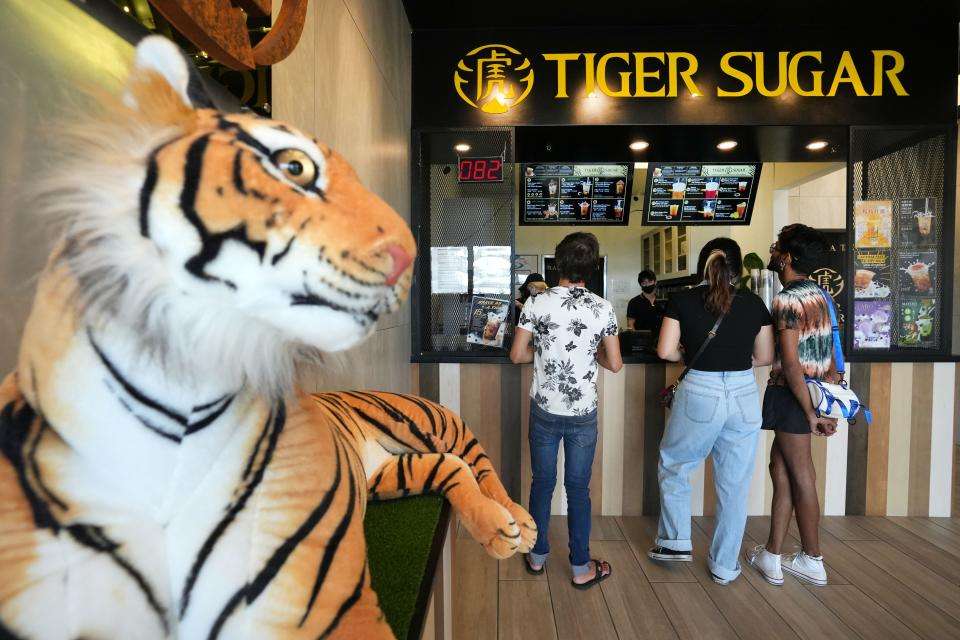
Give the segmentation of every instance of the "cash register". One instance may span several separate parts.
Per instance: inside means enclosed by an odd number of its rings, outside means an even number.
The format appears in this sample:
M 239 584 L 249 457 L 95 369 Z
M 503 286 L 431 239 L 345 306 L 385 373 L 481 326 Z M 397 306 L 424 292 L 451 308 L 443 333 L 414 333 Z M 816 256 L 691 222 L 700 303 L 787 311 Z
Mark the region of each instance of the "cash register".
M 622 355 L 632 355 L 644 353 L 648 354 L 655 353 L 657 337 L 651 330 L 637 330 L 625 329 L 619 335 L 620 348 Z

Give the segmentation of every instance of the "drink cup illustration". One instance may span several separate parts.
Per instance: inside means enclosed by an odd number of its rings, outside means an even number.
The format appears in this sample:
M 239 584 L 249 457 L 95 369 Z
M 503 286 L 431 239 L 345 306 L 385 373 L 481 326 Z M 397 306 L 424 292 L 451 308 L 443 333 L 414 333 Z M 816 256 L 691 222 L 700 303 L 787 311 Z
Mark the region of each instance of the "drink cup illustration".
M 585 195 L 589 195 L 591 191 L 591 183 L 588 181 L 583 181 L 582 184 L 582 193 Z
M 703 206 L 702 213 L 705 218 L 710 219 L 714 218 L 715 201 L 705 201 Z
M 677 181 L 672 184 L 672 199 L 683 199 L 685 193 L 686 187 L 686 183 Z
M 933 216 L 925 213 L 917 216 L 917 229 L 920 236 L 926 238 L 931 234 Z
M 929 270 L 929 266 L 923 263 L 916 263 L 905 269 L 913 282 L 914 287 L 917 292 L 924 293 L 930 291 L 932 286 Z
M 855 274 L 854 285 L 856 290 L 866 290 L 871 284 L 875 275 L 875 272 L 864 269 L 858 269 Z
M 704 190 L 704 197 L 709 199 L 713 199 L 717 197 L 719 187 L 719 183 L 712 181 L 706 183 Z
M 550 196 L 555 196 L 557 192 L 557 182 L 552 179 L 548 183 L 548 191 Z
M 495 315 L 488 315 L 483 331 L 483 339 L 488 341 L 495 339 L 500 327 L 501 321 L 499 317 Z
M 617 195 L 622 195 L 624 191 L 625 183 L 623 180 L 618 180 L 615 184 L 615 191 Z
M 739 181 L 738 184 L 738 191 L 742 193 L 746 191 L 747 183 L 747 181 Z
M 622 200 L 617 200 L 614 209 L 615 219 L 621 219 L 623 212 Z
M 746 207 L 746 202 L 739 202 L 736 206 L 736 217 L 741 217 L 744 215 Z
M 590 203 L 586 201 L 579 202 L 581 216 L 586 217 L 589 212 L 590 207 Z
M 556 218 L 557 216 L 556 203 L 548 203 L 546 212 L 544 218 Z
M 533 167 L 528 166 L 527 168 L 526 166 L 526 176 L 528 177 L 532 177 L 534 173 Z
M 678 214 L 679 206 L 678 204 L 670 204 L 669 207 L 669 214 L 671 218 L 675 218 Z

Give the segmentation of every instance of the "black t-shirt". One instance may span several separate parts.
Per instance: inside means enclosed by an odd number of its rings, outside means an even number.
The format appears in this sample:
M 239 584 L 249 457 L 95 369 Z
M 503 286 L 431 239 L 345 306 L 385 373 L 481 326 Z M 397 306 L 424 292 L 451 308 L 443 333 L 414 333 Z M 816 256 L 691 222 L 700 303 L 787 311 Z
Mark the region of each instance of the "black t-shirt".
M 751 369 L 754 341 L 762 326 L 773 324 L 771 316 L 761 299 L 751 292 L 736 291 L 730 311 L 721 324 L 715 337 L 693 365 L 694 369 L 708 371 L 739 371 Z M 687 358 L 692 358 L 702 345 L 718 316 L 708 312 L 704 307 L 708 286 L 702 285 L 691 289 L 672 294 L 667 305 L 665 316 L 676 320 L 680 323 L 681 341 L 685 349 Z
M 635 329 L 640 330 L 648 330 L 654 332 L 658 332 L 664 314 L 661 307 L 651 303 L 642 293 L 629 301 L 626 314 L 628 319 L 631 318 L 635 319 Z

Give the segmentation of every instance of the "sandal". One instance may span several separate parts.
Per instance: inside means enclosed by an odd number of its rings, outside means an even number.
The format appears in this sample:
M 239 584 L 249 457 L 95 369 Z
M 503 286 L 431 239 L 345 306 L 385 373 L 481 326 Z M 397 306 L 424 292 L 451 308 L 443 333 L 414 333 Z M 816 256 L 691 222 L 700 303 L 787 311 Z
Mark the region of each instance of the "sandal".
M 608 578 L 612 573 L 612 566 L 607 562 L 602 560 L 592 559 L 594 563 L 596 572 L 594 577 L 589 581 L 582 583 L 578 583 L 572 580 L 571 583 L 575 589 L 586 590 Z M 605 575 L 603 571 L 604 566 L 609 570 Z
M 529 560 L 529 554 L 523 554 L 523 560 L 526 571 L 531 575 L 542 575 L 545 570 L 545 566 L 543 565 L 538 569 L 534 569 L 531 564 Z

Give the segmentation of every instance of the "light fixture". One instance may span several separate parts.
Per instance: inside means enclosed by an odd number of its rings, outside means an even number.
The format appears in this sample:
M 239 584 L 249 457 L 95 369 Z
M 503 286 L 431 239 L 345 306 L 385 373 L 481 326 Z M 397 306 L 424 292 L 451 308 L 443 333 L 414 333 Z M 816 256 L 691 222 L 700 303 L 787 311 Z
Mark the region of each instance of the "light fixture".
M 644 140 L 637 140 L 629 144 L 629 149 L 636 151 L 641 151 L 646 149 L 650 146 L 648 142 Z
M 814 140 L 805 146 L 809 150 L 814 151 L 818 151 L 825 148 L 830 144 L 824 140 Z
M 464 143 L 460 143 L 456 145 L 455 145 L 454 149 L 459 152 L 466 152 L 470 151 L 471 147 L 470 145 Z
M 717 148 L 724 151 L 728 151 L 734 149 L 738 145 L 737 141 L 730 139 L 722 141 L 716 145 Z
M 123 7 L 123 11 L 127 13 L 130 13 L 130 9 L 129 6 L 124 5 Z
M 588 98 L 596 98 L 597 96 L 598 95 L 594 92 L 596 91 L 591 91 L 585 95 Z

